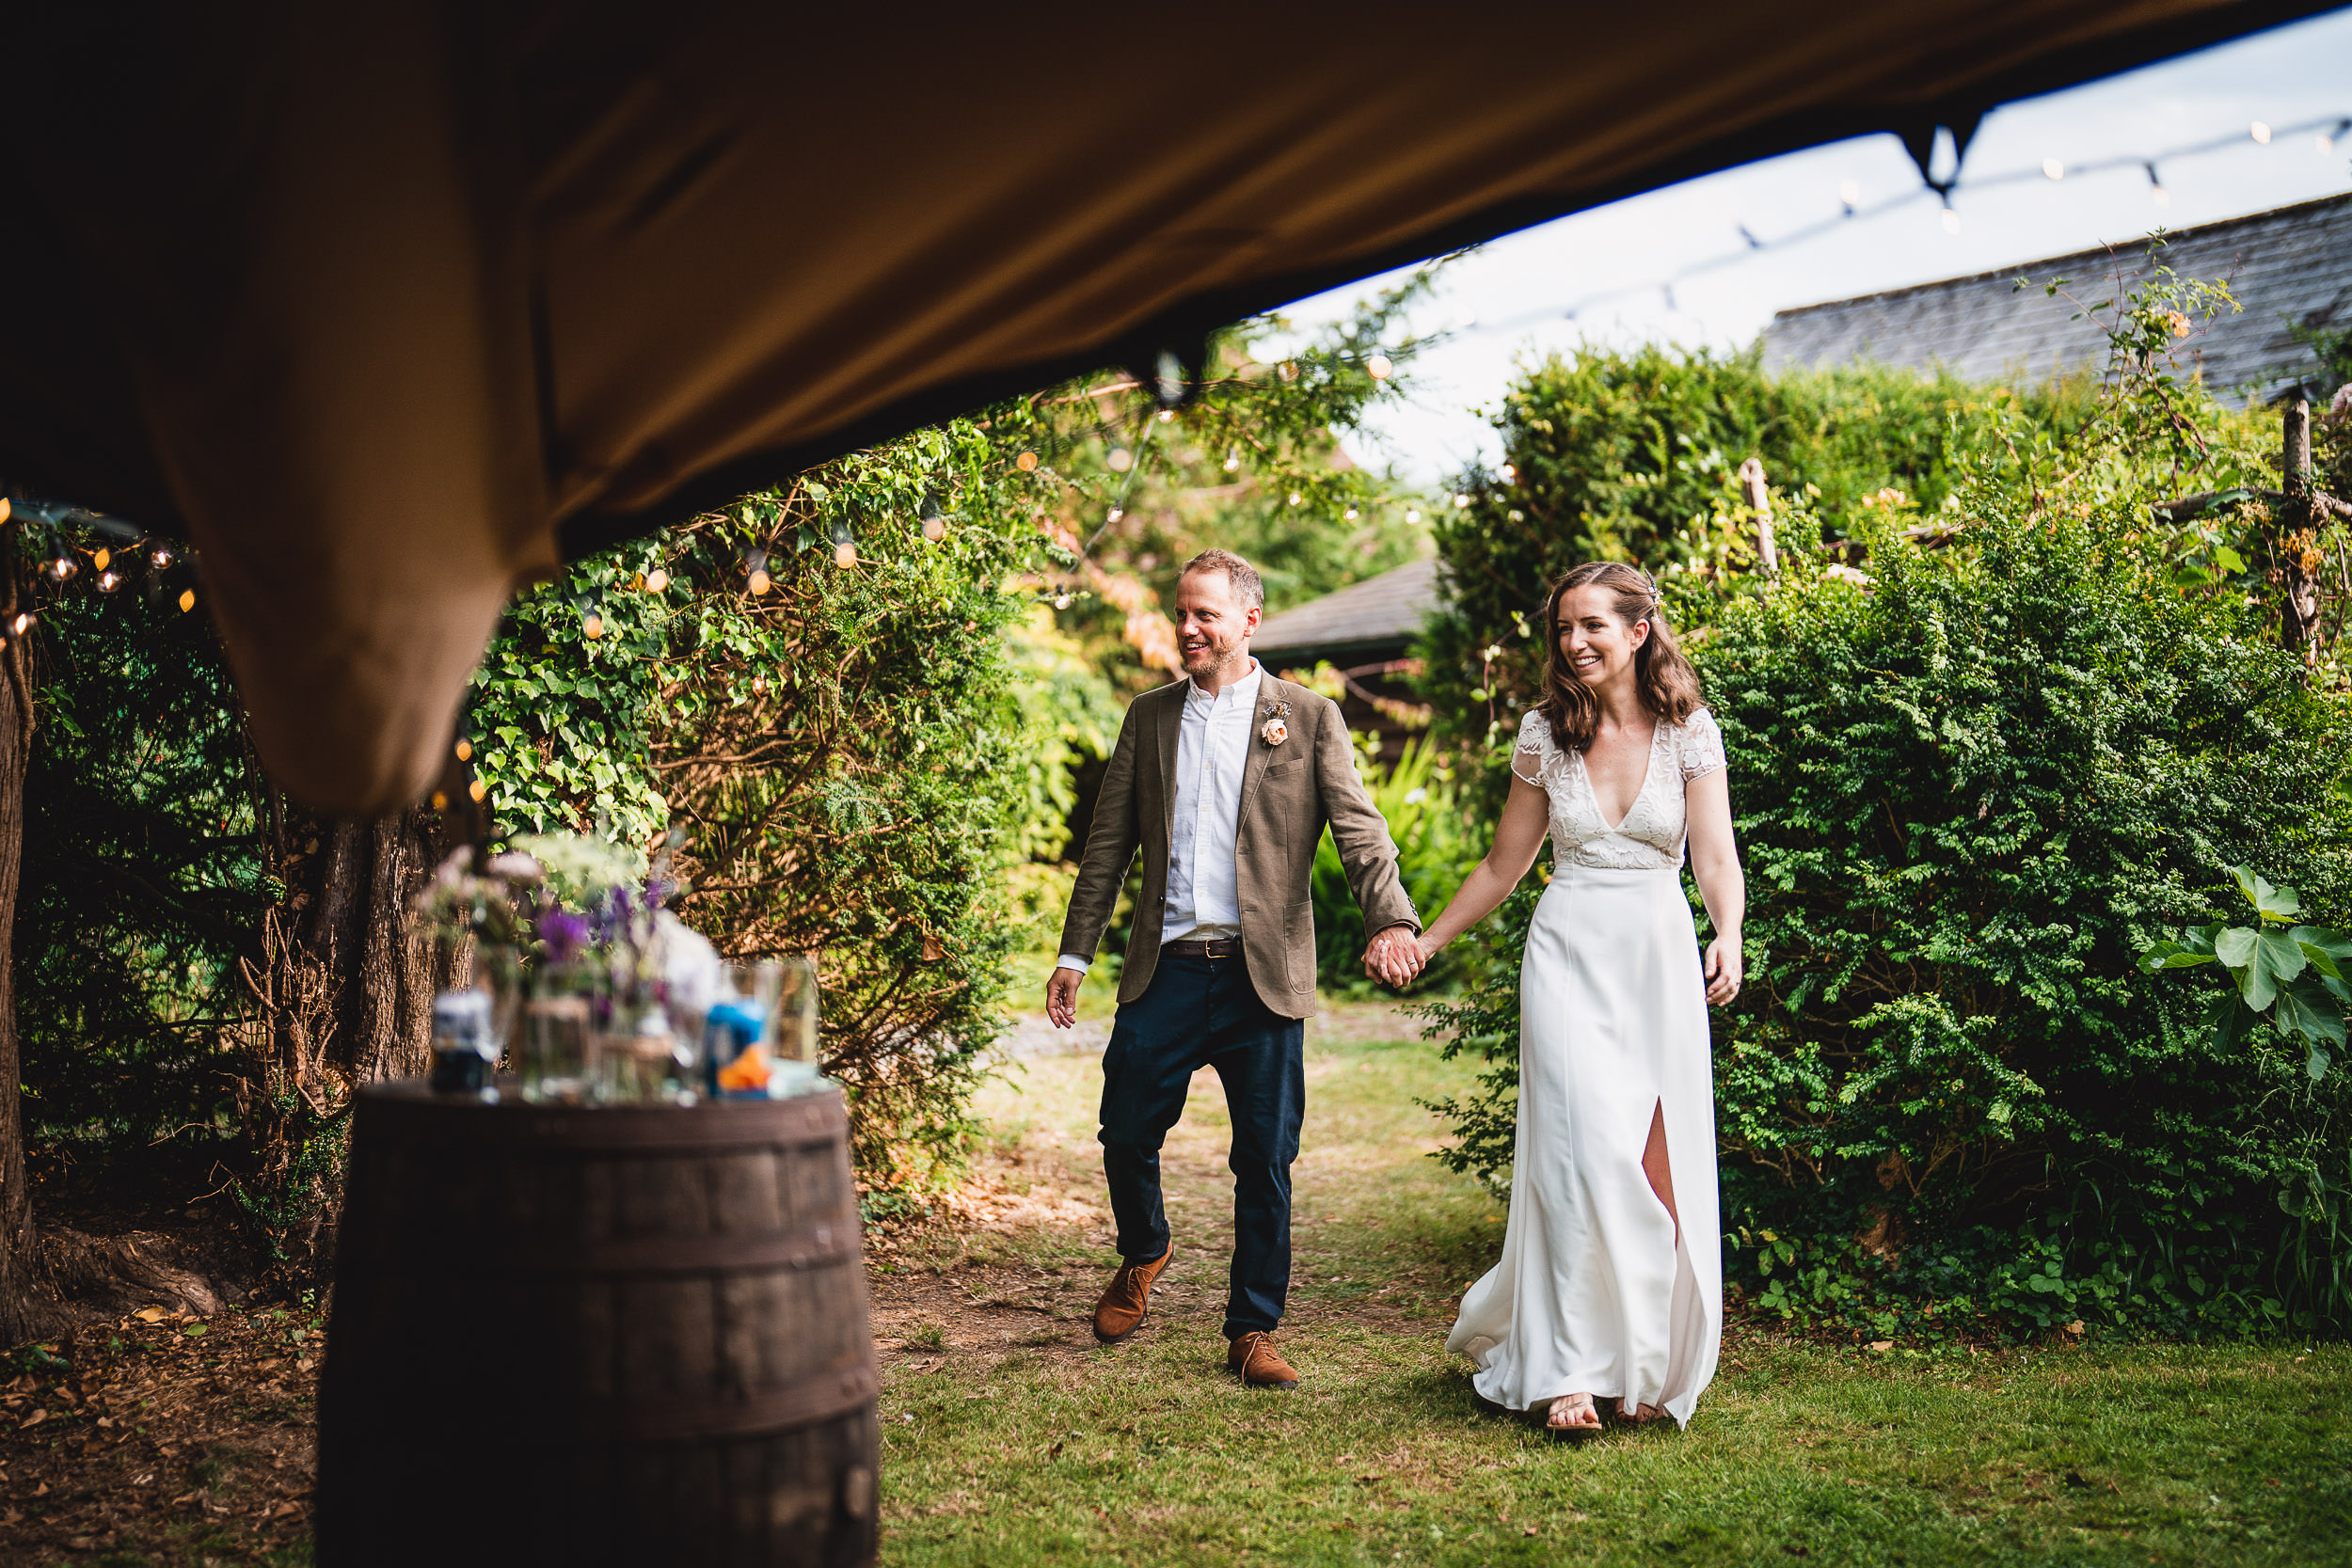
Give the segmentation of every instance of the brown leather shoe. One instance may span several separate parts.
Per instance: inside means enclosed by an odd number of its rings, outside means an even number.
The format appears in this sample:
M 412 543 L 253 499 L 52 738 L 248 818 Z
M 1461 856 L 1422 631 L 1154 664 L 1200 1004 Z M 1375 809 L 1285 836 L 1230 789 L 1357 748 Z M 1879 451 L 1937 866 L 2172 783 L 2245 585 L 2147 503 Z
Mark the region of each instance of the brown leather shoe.
M 1270 1333 L 1253 1330 L 1234 1338 L 1229 1343 L 1228 1369 L 1238 1373 L 1248 1386 L 1287 1388 L 1296 1386 L 1298 1374 L 1272 1347 Z
M 1120 1339 L 1135 1332 L 1146 1316 L 1151 1287 L 1173 1257 L 1172 1242 L 1167 1251 L 1156 1260 L 1145 1263 L 1123 1263 L 1098 1302 L 1092 1324 L 1099 1340 L 1108 1343 Z

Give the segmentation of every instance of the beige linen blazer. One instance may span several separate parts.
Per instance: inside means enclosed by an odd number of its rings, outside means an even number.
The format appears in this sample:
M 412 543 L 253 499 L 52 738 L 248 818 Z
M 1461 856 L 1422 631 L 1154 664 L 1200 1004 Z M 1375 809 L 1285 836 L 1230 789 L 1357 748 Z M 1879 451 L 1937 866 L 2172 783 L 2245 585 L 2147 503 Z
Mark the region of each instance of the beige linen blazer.
M 1279 1016 L 1304 1018 L 1313 1014 L 1316 960 L 1310 878 L 1323 830 L 1327 824 L 1370 933 L 1402 923 L 1420 929 L 1419 916 L 1399 878 L 1395 846 L 1355 770 L 1352 748 L 1339 707 L 1326 697 L 1266 673 L 1262 678 L 1241 789 L 1235 866 L 1244 955 L 1256 992 Z M 1141 695 L 1130 705 L 1100 791 L 1057 950 L 1091 958 L 1109 925 L 1136 850 L 1142 851 L 1142 883 L 1119 992 L 1122 1005 L 1141 997 L 1155 972 L 1165 917 L 1180 724 L 1188 681 L 1180 681 Z M 1264 739 L 1265 720 L 1284 703 L 1287 736 L 1279 747 Z

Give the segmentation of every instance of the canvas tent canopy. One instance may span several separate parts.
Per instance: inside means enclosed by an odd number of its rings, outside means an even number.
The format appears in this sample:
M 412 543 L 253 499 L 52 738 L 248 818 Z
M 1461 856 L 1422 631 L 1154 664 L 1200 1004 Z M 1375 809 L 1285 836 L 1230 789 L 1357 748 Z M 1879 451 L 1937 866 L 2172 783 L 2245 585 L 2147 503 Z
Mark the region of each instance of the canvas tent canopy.
M 573 553 L 675 520 L 848 449 L 1106 361 L 1184 360 L 1216 324 L 1427 254 L 1708 170 L 1848 135 L 1895 129 L 1917 148 L 2004 100 L 2068 85 L 2329 8 L 2266 0 L 1921 0 L 1900 7 L 1695 0 L 1666 11 L 1617 5 L 1290 6 L 1208 1 L 1184 8 L 781 7 L 740 4 L 235 0 L 208 8 L 14 7 L 0 28 L 12 89 L 0 183 L 10 223 L 0 255 L 0 483 L 112 514 L 190 541 L 264 759 L 284 786 L 322 810 L 372 814 L 413 800 L 442 758 L 466 682 L 509 594 Z

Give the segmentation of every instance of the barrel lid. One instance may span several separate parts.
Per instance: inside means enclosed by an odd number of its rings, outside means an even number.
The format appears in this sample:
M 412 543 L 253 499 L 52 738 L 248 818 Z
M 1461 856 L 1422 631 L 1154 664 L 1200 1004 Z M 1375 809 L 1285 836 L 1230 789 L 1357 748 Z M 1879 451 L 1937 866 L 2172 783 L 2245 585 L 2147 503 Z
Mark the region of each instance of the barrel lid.
M 726 1100 L 689 1105 L 573 1106 L 525 1102 L 513 1080 L 502 1080 L 498 1101 L 432 1091 L 425 1078 L 405 1078 L 367 1085 L 358 1090 L 358 1115 L 373 1138 L 415 1142 L 605 1149 L 709 1148 L 835 1142 L 847 1135 L 848 1120 L 842 1089 L 832 1085 L 784 1100 Z

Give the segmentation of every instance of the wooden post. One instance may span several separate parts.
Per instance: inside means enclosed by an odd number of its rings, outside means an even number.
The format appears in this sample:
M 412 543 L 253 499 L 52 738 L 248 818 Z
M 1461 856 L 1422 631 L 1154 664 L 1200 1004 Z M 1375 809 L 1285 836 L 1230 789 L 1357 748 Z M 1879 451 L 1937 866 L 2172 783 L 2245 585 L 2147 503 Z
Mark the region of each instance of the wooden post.
M 1776 577 L 1778 569 L 1776 545 L 1765 472 L 1759 458 L 1752 456 L 1744 461 L 1737 473 L 1744 487 L 1747 503 L 1756 515 L 1759 562 L 1766 576 Z
M 2313 499 L 2309 404 L 2298 393 L 2283 405 L 2281 467 L 2284 499 L 2279 510 L 2274 546 L 2281 580 L 2280 633 L 2282 647 L 2302 655 L 2307 663 L 2316 663 L 2319 611 L 2316 573 L 2323 561 L 2316 543 L 2317 510 Z

